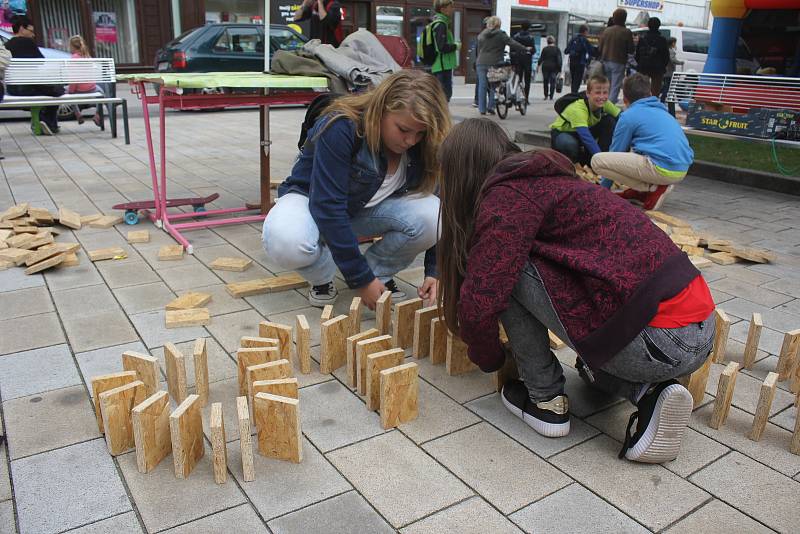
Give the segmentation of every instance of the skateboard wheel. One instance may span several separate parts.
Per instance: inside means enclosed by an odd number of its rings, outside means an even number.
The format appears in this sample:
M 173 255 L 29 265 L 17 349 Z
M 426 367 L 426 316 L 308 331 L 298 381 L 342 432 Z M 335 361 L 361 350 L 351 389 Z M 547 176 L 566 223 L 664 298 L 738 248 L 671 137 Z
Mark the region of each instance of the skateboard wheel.
M 137 210 L 128 210 L 125 212 L 124 219 L 125 223 L 129 225 L 136 225 L 139 221 L 139 216 Z
M 206 209 L 204 205 L 194 205 L 193 208 L 194 212 L 206 212 Z

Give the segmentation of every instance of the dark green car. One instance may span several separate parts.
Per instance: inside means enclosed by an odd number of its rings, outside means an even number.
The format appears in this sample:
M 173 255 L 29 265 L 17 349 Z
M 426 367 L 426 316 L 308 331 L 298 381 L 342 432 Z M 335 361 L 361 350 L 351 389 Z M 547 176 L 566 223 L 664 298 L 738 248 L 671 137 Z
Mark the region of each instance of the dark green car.
M 227 23 L 216 23 L 188 30 L 156 52 L 155 69 L 161 72 L 216 72 L 225 71 L 244 72 L 248 71 L 261 72 L 264 66 L 264 26 L 257 24 Z M 302 47 L 308 39 L 286 25 L 270 25 L 270 57 L 278 50 L 294 50 Z

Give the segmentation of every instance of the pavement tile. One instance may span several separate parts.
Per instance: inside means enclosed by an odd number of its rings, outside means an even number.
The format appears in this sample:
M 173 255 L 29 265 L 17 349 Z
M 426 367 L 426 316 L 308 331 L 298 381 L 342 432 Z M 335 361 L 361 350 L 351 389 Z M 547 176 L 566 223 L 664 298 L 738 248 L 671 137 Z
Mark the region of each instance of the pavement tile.
M 127 316 L 118 308 L 116 311 L 106 312 L 86 317 L 68 318 L 62 317 L 64 326 L 72 348 L 76 353 L 88 351 L 104 347 L 137 341 L 138 337 Z
M 120 469 L 146 529 L 150 532 L 164 530 L 200 518 L 245 502 L 244 496 L 239 488 L 234 484 L 217 485 L 214 481 L 210 447 L 205 445 L 205 453 L 187 479 L 176 479 L 174 471 L 172 455 L 165 457 L 154 470 L 147 474 L 142 474 L 137 471 L 135 452 L 131 452 L 117 457 Z
M 216 285 L 196 287 L 191 288 L 191 291 L 210 294 L 212 298 L 204 307 L 208 308 L 211 315 L 216 316 L 244 310 L 249 310 L 252 308 L 245 299 L 235 298 L 230 295 L 225 288 L 225 284 L 216 284 Z M 189 291 L 187 290 L 176 291 L 179 296 Z M 169 301 L 164 301 L 165 305 Z
M 13 267 L 0 272 L 0 292 L 7 292 L 36 287 L 40 287 L 45 285 L 44 279 L 41 274 L 28 275 L 24 274 L 24 269 L 21 267 Z
M 780 311 L 763 306 L 741 298 L 736 298 L 727 302 L 723 308 L 728 314 L 742 319 L 749 320 L 754 312 L 760 312 L 762 316 L 764 327 L 781 332 L 784 332 L 796 329 L 800 326 L 800 316 Z
M 47 313 L 0 321 L 0 330 L 3 334 L 0 338 L 0 354 L 6 354 L 20 352 L 37 348 L 55 345 L 66 341 L 56 312 Z
M 448 375 L 444 364 L 432 365 L 429 358 L 414 360 L 418 365 L 420 377 L 460 404 L 465 403 L 495 391 L 490 375 L 478 371 L 474 371 L 463 375 L 453 376 Z
M 781 278 L 763 284 L 761 287 L 774 291 L 789 295 L 800 300 L 800 279 L 790 278 Z
M 221 532 L 233 531 L 251 534 L 262 533 L 268 533 L 267 529 L 249 504 L 243 504 L 185 524 L 166 530 L 163 534 L 217 534 Z
M 765 379 L 769 372 L 775 372 L 779 360 L 777 356 L 770 355 L 766 358 L 756 361 L 751 369 L 742 369 L 740 373 L 753 377 L 762 382 Z M 791 382 L 787 380 L 787 381 L 777 383 L 777 387 L 785 391 L 790 391 Z
M 258 324 L 265 319 L 259 314 L 252 310 L 245 310 L 212 318 L 211 323 L 208 327 L 208 330 L 222 346 L 226 351 L 233 352 L 239 348 L 241 337 L 246 336 L 258 336 Z
M 103 439 L 95 439 L 45 453 L 13 461 L 11 465 L 19 524 L 20 534 L 43 534 L 54 533 L 80 526 L 131 510 L 131 504 Z
M 79 385 L 3 402 L 10 458 L 15 459 L 98 437 L 99 435 L 94 411 L 82 385 Z
M 798 410 L 793 405 L 774 416 L 769 420 L 774 424 L 793 432 Z
M 118 515 L 68 531 L 67 534 L 106 534 L 110 533 L 117 534 L 141 534 L 142 530 L 134 512 L 129 512 Z
M 734 533 L 767 534 L 773 531 L 732 507 L 718 500 L 714 499 L 674 525 L 665 532 L 669 534 L 696 533 L 711 534 L 729 534 Z
M 65 321 L 90 317 L 103 313 L 119 311 L 119 305 L 108 287 L 100 285 L 53 292 L 54 302 L 59 314 Z
M 565 391 L 569 398 L 569 407 L 570 413 L 581 418 L 585 418 L 606 408 L 615 404 L 628 402 L 623 399 L 612 396 L 600 390 L 590 386 L 582 379 L 574 368 L 562 366 L 565 378 L 566 378 Z
M 571 480 L 536 455 L 488 424 L 482 423 L 424 444 L 423 448 L 441 463 L 503 513 L 508 514 L 569 484 Z M 469 455 L 463 454 L 464 450 L 469 450 Z
M 53 304 L 46 287 L 39 286 L 31 288 L 14 291 L 0 292 L 0 320 L 40 314 L 54 311 Z
M 0 390 L 3 400 L 7 401 L 16 398 L 74 385 L 80 384 L 80 379 L 68 345 L 63 344 L 6 355 L 0 358 Z
M 102 261 L 97 263 L 97 268 L 108 286 L 113 289 L 116 288 L 139 285 L 147 283 L 159 282 L 160 278 L 150 267 L 146 262 L 142 261 L 118 262 L 120 261 Z
M 352 489 L 351 485 L 334 468 L 307 440 L 303 439 L 302 462 L 299 464 L 263 457 L 258 452 L 255 438 L 253 441 L 255 482 L 243 482 L 240 445 L 238 441 L 228 444 L 228 468 L 260 515 L 267 521 L 274 518 L 302 508 Z
M 320 384 L 303 388 L 300 394 L 300 408 L 301 425 L 303 432 L 310 441 L 324 453 L 384 432 L 381 427 L 378 413 L 368 411 L 365 404 L 346 387 L 337 381 L 329 381 Z
M 688 426 L 699 432 L 790 477 L 800 472 L 800 456 L 789 453 L 788 445 L 791 440 L 792 433 L 768 422 L 760 441 L 755 442 L 745 437 L 751 428 L 753 420 L 753 415 L 732 406 L 725 424 L 718 431 L 708 426 L 713 410 L 713 403 L 694 412 Z
M 791 296 L 785 294 L 770 290 L 762 286 L 752 285 L 740 280 L 729 278 L 715 281 L 710 284 L 710 287 L 726 292 L 730 294 L 770 308 L 774 307 L 792 300 Z
M 166 284 L 175 291 L 185 290 L 186 289 L 219 284 L 221 281 L 213 272 L 205 266 L 199 263 L 159 269 L 159 274 Z
M 619 510 L 594 494 L 579 484 L 572 484 L 516 512 L 509 517 L 526 532 L 540 534 L 558 534 L 566 532 L 605 532 L 633 534 L 642 534 L 651 532 Z
M 394 527 L 401 527 L 472 495 L 472 491 L 424 452 L 398 432 L 390 432 L 327 454 L 328 458 L 336 467 L 355 487 Z
M 237 376 L 237 365 L 224 349 L 212 338 L 206 336 L 207 357 L 208 361 L 209 383 L 214 382 Z M 187 385 L 192 388 L 195 384 L 195 376 L 193 350 L 195 340 L 185 342 L 176 344 L 177 349 L 185 356 L 187 379 Z M 151 350 L 152 356 L 157 357 L 162 370 L 166 369 L 163 346 Z
M 736 380 L 732 401 L 732 405 L 750 413 L 754 414 L 757 406 L 760 394 L 760 389 L 763 381 L 740 372 Z M 773 415 L 783 410 L 794 403 L 795 396 L 789 392 L 777 387 L 776 392 L 769 413 Z M 719 381 L 722 372 L 726 366 L 722 364 L 712 364 L 706 388 L 706 392 L 712 395 L 716 395 Z
M 274 534 L 303 534 L 315 532 L 324 532 L 328 534 L 349 534 L 355 532 L 361 532 L 373 534 L 396 532 L 369 505 L 363 498 L 353 491 L 340 495 L 270 521 L 268 525 Z
M 203 326 L 183 327 L 167 329 L 165 325 L 165 310 L 159 310 L 130 315 L 129 318 L 134 325 L 137 331 L 148 348 L 152 348 L 162 346 L 167 342 L 178 343 L 197 339 L 199 337 L 205 337 L 209 334 Z
M 690 477 L 690 481 L 705 489 L 728 504 L 777 531 L 788 533 L 797 531 L 797 526 L 800 522 L 800 508 L 797 504 L 800 493 L 800 483 L 778 473 L 737 452 L 732 452 Z M 726 532 L 734 532 L 729 528 Z
M 522 531 L 477 495 L 418 521 L 399 530 L 403 534 L 438 534 L 446 532 L 457 532 L 461 534 L 518 534 Z
M 682 517 L 708 499 L 708 494 L 659 465 L 643 464 L 618 460 L 619 443 L 606 436 L 599 436 L 580 445 L 553 457 L 548 461 L 608 502 L 652 530 L 660 530 Z
M 281 292 L 264 294 L 247 297 L 244 300 L 250 304 L 260 313 L 266 316 L 270 316 L 295 310 L 308 309 L 308 298 L 297 291 L 283 291 Z M 318 311 L 315 315 L 319 315 Z
M 740 352 L 736 350 L 731 346 L 733 341 L 737 341 L 741 347 L 746 342 L 750 323 L 749 318 L 746 320 L 742 320 L 732 325 L 729 334 L 729 342 L 726 346 L 726 355 L 729 350 L 734 351 L 730 359 L 732 361 L 737 361 L 741 362 Z M 759 351 L 763 351 L 768 353 L 778 355 L 780 351 L 784 334 L 766 326 L 766 323 L 759 340 Z
M 0 534 L 17 534 L 15 522 L 13 501 L 9 500 L 0 503 Z
M 165 305 L 176 297 L 175 293 L 168 288 L 164 282 L 158 282 L 119 288 L 112 291 L 125 312 L 130 315 L 150 311 L 164 309 Z
M 126 351 L 133 351 L 148 355 L 149 353 L 142 343 L 136 342 L 112 346 L 76 354 L 75 356 L 86 386 L 90 396 L 92 396 L 91 377 L 119 372 L 123 371 L 122 362 L 122 353 Z
M 510 412 L 503 404 L 499 394 L 491 394 L 470 402 L 466 406 L 485 420 L 541 457 L 547 458 L 571 447 L 598 434 L 596 430 L 575 416 L 571 417 L 569 435 L 558 439 L 548 438 L 539 434 L 524 422 Z
M 6 451 L 7 447 L 5 441 L 0 447 L 0 502 L 13 498 L 12 497 L 11 483 L 10 478 L 9 465 L 6 459 L 7 458 Z M 2 417 L 0 417 L 0 428 L 2 428 Z M 0 525 L 2 525 L 1 520 Z
M 417 444 L 422 443 L 468 426 L 480 421 L 479 417 L 457 403 L 423 380 L 419 381 L 418 408 L 419 415 L 416 419 L 402 425 L 401 429 L 404 434 Z
M 43 273 L 50 291 L 58 291 L 102 284 L 105 282 L 95 267 L 93 263 L 89 261 L 85 253 L 79 254 L 80 264 L 73 267 L 66 267 L 50 269 Z

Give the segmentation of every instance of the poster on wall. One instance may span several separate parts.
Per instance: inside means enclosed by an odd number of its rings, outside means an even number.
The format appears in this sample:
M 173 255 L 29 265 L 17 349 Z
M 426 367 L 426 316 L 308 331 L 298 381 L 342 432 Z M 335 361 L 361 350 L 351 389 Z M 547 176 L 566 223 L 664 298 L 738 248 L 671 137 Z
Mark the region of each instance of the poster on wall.
M 0 4 L 0 29 L 10 32 L 14 17 L 21 15 L 25 15 L 27 12 L 27 0 L 3 0 Z
M 115 44 L 117 43 L 117 32 L 116 13 L 112 12 L 93 12 L 93 16 L 95 31 L 95 38 L 96 42 Z
M 663 12 L 664 6 L 664 0 L 618 0 L 618 6 L 628 9 L 638 9 L 653 12 Z
M 294 22 L 294 14 L 302 5 L 302 0 L 273 0 L 270 2 L 271 18 L 271 24 L 289 25 L 297 32 L 308 36 L 309 28 L 309 21 L 298 22 Z

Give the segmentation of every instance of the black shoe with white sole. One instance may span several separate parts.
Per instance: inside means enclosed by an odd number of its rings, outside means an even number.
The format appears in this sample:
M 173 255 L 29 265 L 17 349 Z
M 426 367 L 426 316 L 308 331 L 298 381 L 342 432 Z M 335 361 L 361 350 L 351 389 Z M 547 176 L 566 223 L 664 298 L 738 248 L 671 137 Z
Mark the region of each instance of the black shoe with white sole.
M 528 391 L 524 383 L 518 380 L 512 380 L 505 383 L 501 393 L 503 404 L 515 415 L 521 419 L 538 433 L 547 437 L 559 437 L 566 436 L 570 430 L 569 405 L 567 396 L 563 394 L 556 395 L 549 399 L 535 402 L 530 399 Z
M 645 463 L 663 463 L 674 460 L 678 455 L 693 407 L 693 399 L 689 391 L 675 380 L 670 380 L 653 386 L 637 403 L 638 410 L 631 415 L 626 433 L 626 438 L 618 457 L 630 460 Z M 636 433 L 631 436 L 631 429 L 635 421 L 637 424 Z
M 333 281 L 325 284 L 313 286 L 309 291 L 309 302 L 312 306 L 319 307 L 323 307 L 327 305 L 331 305 L 337 300 L 338 292 Z

